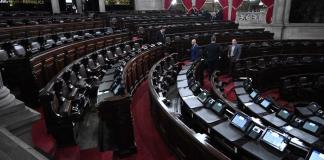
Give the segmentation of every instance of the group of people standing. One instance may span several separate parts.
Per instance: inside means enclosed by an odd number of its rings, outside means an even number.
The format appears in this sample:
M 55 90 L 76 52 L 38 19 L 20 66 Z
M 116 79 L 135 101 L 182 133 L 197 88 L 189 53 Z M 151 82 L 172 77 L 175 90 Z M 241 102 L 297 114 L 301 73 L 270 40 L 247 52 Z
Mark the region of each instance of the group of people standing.
M 206 67 L 210 77 L 214 70 L 219 69 L 225 57 L 224 56 L 222 46 L 217 43 L 216 42 L 216 37 L 214 34 L 211 38 L 211 43 L 205 46 L 199 46 L 196 39 L 192 39 L 191 43 L 192 45 L 190 51 L 190 60 L 193 62 L 197 60 L 197 59 L 204 58 L 206 63 Z M 232 44 L 228 46 L 228 50 L 227 57 L 229 61 L 228 70 L 231 75 L 233 68 L 233 64 L 240 58 L 241 52 L 241 46 L 237 43 L 236 39 L 232 39 Z M 156 42 L 160 42 L 165 43 L 165 33 L 166 29 L 167 28 L 163 27 L 156 33 Z
M 196 39 L 192 39 L 191 56 L 191 60 L 192 62 L 197 60 L 197 59 L 201 57 L 205 59 L 206 61 L 206 67 L 208 71 L 209 75 L 211 75 L 213 71 L 219 68 L 222 60 L 223 55 L 223 51 L 221 46 L 220 45 L 216 43 L 216 36 L 212 36 L 211 39 L 211 43 L 205 46 L 204 45 L 204 50 L 203 47 L 199 46 Z M 232 73 L 233 67 L 233 63 L 234 63 L 240 58 L 241 50 L 241 46 L 237 43 L 236 39 L 232 39 L 232 44 L 228 46 L 228 50 L 227 57 L 229 61 L 229 64 L 228 69 L 230 74 Z M 200 50 L 203 50 L 202 54 L 201 56 Z

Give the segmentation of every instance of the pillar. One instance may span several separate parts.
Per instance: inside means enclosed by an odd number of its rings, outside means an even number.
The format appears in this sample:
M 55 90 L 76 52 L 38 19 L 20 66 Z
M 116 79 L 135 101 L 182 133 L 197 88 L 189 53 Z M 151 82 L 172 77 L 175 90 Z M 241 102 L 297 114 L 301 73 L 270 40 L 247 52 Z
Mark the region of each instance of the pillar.
M 163 0 L 135 0 L 135 10 L 163 10 Z
M 60 9 L 59 0 L 51 0 L 52 12 L 55 13 L 60 13 Z
M 83 8 L 84 0 L 76 0 L 77 13 L 83 13 Z
M 103 0 L 98 0 L 99 2 L 98 1 L 99 5 L 99 12 L 106 12 L 105 5 L 105 1 Z
M 287 7 L 289 7 L 288 11 L 289 9 L 290 11 L 290 5 L 291 1 L 289 0 L 275 0 L 274 3 L 273 14 L 272 19 L 272 23 L 270 29 L 270 31 L 274 33 L 274 39 L 282 39 L 283 30 L 285 23 L 290 22 L 288 22 L 289 16 L 289 10 L 287 14 Z M 289 6 L 286 4 L 289 3 Z M 287 19 L 287 22 L 284 20 Z
M 228 0 L 228 20 L 231 21 L 231 17 L 232 13 L 231 15 L 232 11 L 232 6 L 233 2 L 232 4 L 233 0 Z

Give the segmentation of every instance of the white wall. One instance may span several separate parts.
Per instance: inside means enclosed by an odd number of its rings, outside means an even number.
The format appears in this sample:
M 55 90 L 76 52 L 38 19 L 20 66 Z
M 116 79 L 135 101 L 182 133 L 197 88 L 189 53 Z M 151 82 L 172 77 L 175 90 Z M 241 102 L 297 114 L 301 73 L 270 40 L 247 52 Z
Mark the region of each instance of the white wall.
M 135 0 L 135 10 L 162 10 L 163 8 L 163 0 Z

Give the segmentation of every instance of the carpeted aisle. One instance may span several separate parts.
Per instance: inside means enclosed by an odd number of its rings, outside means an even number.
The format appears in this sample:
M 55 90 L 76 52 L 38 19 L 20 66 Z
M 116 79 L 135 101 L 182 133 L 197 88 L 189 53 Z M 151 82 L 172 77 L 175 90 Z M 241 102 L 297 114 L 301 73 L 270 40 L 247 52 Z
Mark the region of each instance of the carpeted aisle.
M 134 126 L 135 138 L 137 146 L 137 153 L 129 157 L 124 158 L 121 160 L 175 160 L 175 157 L 170 151 L 155 127 L 154 121 L 151 116 L 150 105 L 149 93 L 148 82 L 144 81 L 137 89 L 134 94 L 132 98 L 132 104 L 131 109 L 134 119 Z

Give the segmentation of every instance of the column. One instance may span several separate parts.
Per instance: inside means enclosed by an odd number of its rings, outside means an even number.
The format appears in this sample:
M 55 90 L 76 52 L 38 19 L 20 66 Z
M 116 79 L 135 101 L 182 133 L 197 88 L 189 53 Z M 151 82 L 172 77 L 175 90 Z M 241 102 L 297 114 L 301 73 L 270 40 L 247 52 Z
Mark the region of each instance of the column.
M 105 5 L 105 0 L 98 0 L 99 2 L 98 1 L 99 5 L 99 12 L 106 12 Z
M 83 8 L 84 0 L 76 0 L 77 13 L 83 13 Z
M 163 10 L 163 0 L 135 0 L 135 10 Z
M 228 19 L 230 22 L 231 19 L 231 17 L 232 13 L 231 15 L 232 11 L 232 4 L 233 0 L 228 0 Z
M 286 13 L 286 7 L 287 0 L 275 0 L 274 2 L 274 6 L 272 19 L 272 23 L 270 28 L 269 29 L 270 31 L 274 33 L 274 39 L 282 39 L 282 35 L 283 29 L 285 24 L 284 23 L 285 18 L 289 17 L 289 13 L 290 12 Z M 289 0 L 289 4 L 291 1 Z M 290 8 L 290 5 L 289 6 Z
M 55 13 L 60 13 L 60 9 L 59 0 L 51 0 L 52 12 Z

